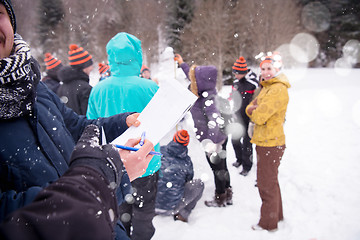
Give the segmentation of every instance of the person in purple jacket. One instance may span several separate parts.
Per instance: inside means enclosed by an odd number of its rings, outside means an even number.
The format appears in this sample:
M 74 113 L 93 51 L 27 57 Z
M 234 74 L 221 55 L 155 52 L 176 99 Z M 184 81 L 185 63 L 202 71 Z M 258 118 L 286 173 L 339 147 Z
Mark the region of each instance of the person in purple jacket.
M 176 54 L 174 60 L 176 60 L 190 81 L 190 90 L 199 97 L 190 111 L 192 115 L 194 122 L 196 137 L 205 146 L 206 156 L 208 162 L 214 174 L 215 186 L 215 195 L 213 200 L 205 201 L 205 205 L 209 207 L 224 207 L 227 205 L 232 205 L 232 189 L 230 183 L 230 177 L 226 162 L 226 152 L 224 144 L 227 136 L 222 130 L 224 123 L 219 110 L 216 105 L 216 100 L 217 92 L 216 88 L 217 70 L 215 66 L 200 66 L 194 65 L 190 67 L 186 62 L 184 62 L 180 54 Z

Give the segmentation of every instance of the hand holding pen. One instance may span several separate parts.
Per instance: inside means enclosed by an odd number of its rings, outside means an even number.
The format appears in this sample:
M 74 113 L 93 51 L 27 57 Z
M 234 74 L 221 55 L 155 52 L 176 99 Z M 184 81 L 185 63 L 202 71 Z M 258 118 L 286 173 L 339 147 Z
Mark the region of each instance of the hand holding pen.
M 143 145 L 139 148 L 135 148 L 135 146 L 138 145 L 141 139 L 140 138 L 136 139 L 129 139 L 124 146 L 121 145 L 119 152 L 121 158 L 124 165 L 127 170 L 130 180 L 131 181 L 142 175 L 146 172 L 146 169 L 153 156 L 153 155 L 149 153 L 153 150 L 153 144 L 149 141 L 144 139 Z M 128 171 L 129 168 L 132 171 Z M 135 150 L 131 150 L 132 149 L 137 149 Z M 130 150 L 126 148 L 130 148 Z
M 139 148 L 127 146 L 125 145 L 121 145 L 115 144 L 116 147 L 124 150 L 134 151 L 138 151 L 139 149 Z M 141 146 L 143 146 L 143 145 L 145 141 L 145 132 L 143 132 L 141 136 L 140 141 L 137 143 Z M 151 150 L 149 154 L 153 155 L 157 155 L 161 156 L 162 154 L 158 152 L 152 151 Z

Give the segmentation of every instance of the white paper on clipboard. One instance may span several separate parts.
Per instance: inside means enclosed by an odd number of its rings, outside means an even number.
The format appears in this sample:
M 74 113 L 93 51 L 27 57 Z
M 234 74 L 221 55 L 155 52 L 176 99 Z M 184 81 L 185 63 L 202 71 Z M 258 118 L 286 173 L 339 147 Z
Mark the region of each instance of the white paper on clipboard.
M 138 119 L 141 123 L 140 126 L 136 127 L 131 126 L 111 143 L 123 145 L 131 138 L 139 138 L 143 132 L 146 132 L 146 139 L 150 140 L 155 145 L 170 131 L 171 131 L 184 116 L 192 106 L 197 99 L 197 96 L 195 95 L 176 80 L 175 79 L 167 81 L 161 85 L 156 93 L 151 100 L 140 114 Z

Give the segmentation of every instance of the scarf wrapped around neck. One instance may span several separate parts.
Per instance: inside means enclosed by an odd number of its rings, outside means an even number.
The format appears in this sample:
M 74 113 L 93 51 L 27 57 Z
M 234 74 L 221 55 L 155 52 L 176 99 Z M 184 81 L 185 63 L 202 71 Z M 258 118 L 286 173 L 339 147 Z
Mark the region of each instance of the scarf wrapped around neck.
M 35 89 L 36 81 L 40 78 L 38 69 L 33 70 L 34 60 L 31 55 L 29 46 L 22 38 L 19 34 L 15 34 L 14 41 L 14 45 L 12 53 L 9 57 L 0 60 L 0 119 L 11 119 L 23 116 L 32 115 L 36 94 Z

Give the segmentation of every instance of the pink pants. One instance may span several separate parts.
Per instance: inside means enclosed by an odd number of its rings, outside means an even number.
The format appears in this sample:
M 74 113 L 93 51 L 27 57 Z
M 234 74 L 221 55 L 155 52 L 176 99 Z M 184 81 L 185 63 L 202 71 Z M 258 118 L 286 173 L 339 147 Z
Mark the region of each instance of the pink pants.
M 257 183 L 260 196 L 262 201 L 261 212 L 261 216 L 258 225 L 264 229 L 269 230 L 277 229 L 277 225 L 279 221 L 283 220 L 283 216 L 282 201 L 280 189 L 278 179 L 278 168 L 283 155 L 285 150 L 285 145 L 281 146 L 273 147 L 266 147 L 256 146 L 257 158 Z

